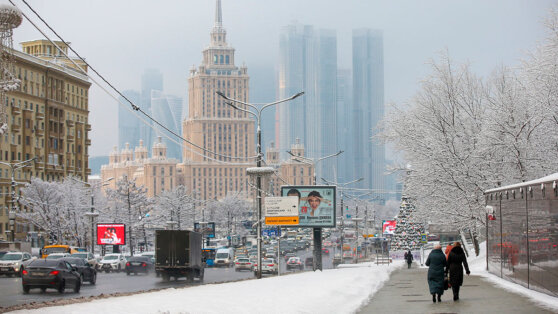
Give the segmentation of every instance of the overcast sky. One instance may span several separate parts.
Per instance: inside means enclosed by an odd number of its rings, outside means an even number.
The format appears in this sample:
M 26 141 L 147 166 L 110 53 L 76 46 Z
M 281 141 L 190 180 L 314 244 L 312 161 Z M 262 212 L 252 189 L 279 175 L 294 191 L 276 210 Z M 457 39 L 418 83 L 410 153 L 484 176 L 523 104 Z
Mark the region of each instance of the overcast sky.
M 228 33 L 228 41 L 236 50 L 236 64 L 247 63 L 249 74 L 275 70 L 278 58 L 278 38 L 282 27 L 293 22 L 336 30 L 338 38 L 338 66 L 345 68 L 351 68 L 351 29 L 364 27 L 384 30 L 385 90 L 385 102 L 404 102 L 417 91 L 419 80 L 429 72 L 427 62 L 446 48 L 455 61 L 469 61 L 477 73 L 486 77 L 498 64 L 516 65 L 528 50 L 532 50 L 545 34 L 542 22 L 549 8 L 558 2 L 547 0 L 503 0 L 499 1 L 479 0 L 410 0 L 404 1 L 338 0 L 222 0 L 223 23 Z M 100 72 L 121 90 L 132 89 L 139 90 L 141 74 L 147 68 L 157 68 L 163 72 L 165 93 L 186 97 L 188 68 L 201 62 L 201 50 L 209 44 L 209 34 L 214 22 L 215 0 L 160 0 L 156 1 L 132 0 L 26 0 L 66 40 Z M 90 156 L 106 155 L 117 142 L 117 103 L 96 87 L 92 87 L 90 95 L 90 119 L 92 126 Z M 21 26 L 14 31 L 14 46 L 20 50 L 19 42 L 44 37 L 25 19 Z M 35 22 L 40 23 L 21 0 L 13 0 L 16 5 Z M 251 81 L 259 79 L 252 74 Z

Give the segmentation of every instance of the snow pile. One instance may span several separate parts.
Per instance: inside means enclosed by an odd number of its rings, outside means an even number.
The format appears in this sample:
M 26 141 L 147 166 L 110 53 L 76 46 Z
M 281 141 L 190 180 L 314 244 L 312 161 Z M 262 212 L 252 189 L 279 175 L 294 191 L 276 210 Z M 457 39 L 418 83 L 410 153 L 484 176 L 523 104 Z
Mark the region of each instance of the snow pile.
M 328 270 L 321 272 L 307 272 L 276 277 L 223 284 L 212 284 L 180 289 L 169 289 L 123 297 L 119 297 L 63 306 L 41 308 L 34 311 L 42 314 L 79 313 L 246 313 L 351 313 L 368 303 L 370 297 L 383 286 L 388 279 L 391 272 L 403 266 L 403 261 L 397 261 L 389 266 L 370 263 L 361 264 L 357 267 Z M 33 311 L 26 310 L 13 313 L 28 313 Z
M 480 249 L 479 256 L 475 256 L 474 250 L 471 250 L 468 260 L 469 267 L 472 275 L 478 275 L 483 277 L 497 286 L 514 293 L 522 295 L 530 299 L 535 303 L 554 311 L 558 313 L 558 299 L 549 295 L 535 291 L 501 278 L 491 273 L 486 270 L 486 242 L 480 243 Z

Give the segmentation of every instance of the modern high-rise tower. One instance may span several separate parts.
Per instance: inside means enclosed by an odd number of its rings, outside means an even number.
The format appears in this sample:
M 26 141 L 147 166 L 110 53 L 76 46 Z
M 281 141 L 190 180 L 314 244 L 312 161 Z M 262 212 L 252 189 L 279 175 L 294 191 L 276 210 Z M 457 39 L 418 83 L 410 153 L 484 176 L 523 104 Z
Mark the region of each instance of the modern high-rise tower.
M 234 56 L 235 49 L 229 46 L 226 40 L 226 31 L 222 24 L 221 0 L 216 0 L 215 24 L 210 34 L 210 45 L 203 50 L 203 62 L 197 69 L 191 69 L 188 81 L 188 117 L 183 124 L 183 137 L 202 149 L 193 146 L 185 143 L 183 151 L 183 164 L 179 165 L 183 174 L 184 180 L 183 184 L 196 192 L 198 198 L 206 200 L 224 198 L 229 192 L 244 191 L 248 190 L 248 178 L 246 174 L 246 167 L 255 166 L 255 159 L 249 157 L 255 156 L 254 121 L 247 113 L 237 110 L 226 104 L 224 100 L 215 93 L 219 91 L 230 97 L 245 102 L 249 102 L 249 78 L 246 66 L 236 67 Z
M 141 78 L 141 102 L 139 105 L 142 109 L 149 114 L 152 114 L 151 107 L 151 91 L 154 90 L 163 91 L 163 78 L 162 74 L 159 70 L 155 69 L 146 69 L 143 74 Z M 152 145 L 155 141 L 156 137 L 152 128 L 148 126 L 141 122 L 139 131 L 140 133 L 140 138 L 144 140 L 147 145 L 148 151 L 151 151 Z M 134 145 L 138 145 L 135 142 Z
M 375 196 L 385 189 L 385 146 L 372 137 L 378 133 L 378 122 L 384 117 L 384 70 L 383 47 L 383 34 L 382 30 L 362 29 L 355 29 L 353 33 L 353 134 L 355 148 L 354 157 L 354 169 L 363 176 L 364 180 L 359 183 L 361 188 L 367 188 L 376 190 Z
M 127 101 L 122 97 L 119 98 L 121 104 L 118 107 L 118 146 L 122 148 L 128 143 L 133 146 L 139 144 L 140 139 L 140 125 L 142 122 L 131 112 L 125 109 L 130 107 Z M 122 94 L 136 105 L 140 104 L 140 93 L 136 91 L 132 90 L 124 90 Z
M 176 108 L 176 103 L 182 104 L 180 98 L 178 102 L 175 97 L 170 97 L 166 95 L 161 91 L 155 90 L 151 90 L 151 111 L 153 118 L 162 124 L 168 129 L 176 134 L 180 134 L 181 127 L 177 122 L 176 116 L 180 117 L 180 113 L 177 114 L 176 111 L 180 111 L 180 108 Z M 167 149 L 166 155 L 170 158 L 181 160 L 181 150 L 180 146 L 181 140 L 158 126 L 155 129 L 154 133 L 157 137 L 161 137 L 165 136 L 164 142 L 165 142 Z M 176 102 L 172 104 L 169 100 L 173 100 Z
M 278 117 L 278 135 L 280 155 L 285 158 L 285 153 L 298 138 L 306 148 L 307 156 L 312 159 L 317 159 L 338 152 L 336 128 L 337 124 L 336 118 L 337 102 L 337 39 L 335 31 L 327 30 L 316 30 L 312 26 L 295 24 L 285 27 L 280 35 L 279 50 L 279 98 L 286 98 L 304 90 L 305 95 L 285 104 L 277 105 Z M 317 177 L 323 177 L 333 179 L 337 170 L 337 158 L 330 158 L 316 164 Z

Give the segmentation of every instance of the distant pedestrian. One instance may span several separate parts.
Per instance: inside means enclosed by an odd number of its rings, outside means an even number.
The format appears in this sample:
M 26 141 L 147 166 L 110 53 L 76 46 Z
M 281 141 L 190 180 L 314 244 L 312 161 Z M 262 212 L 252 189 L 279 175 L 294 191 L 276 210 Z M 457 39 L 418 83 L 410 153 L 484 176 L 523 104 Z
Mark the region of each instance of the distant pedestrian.
M 465 253 L 461 246 L 460 242 L 455 242 L 454 246 L 450 252 L 448 256 L 448 263 L 446 269 L 446 274 L 449 272 L 450 277 L 449 282 L 451 286 L 453 293 L 453 300 L 455 301 L 459 300 L 459 293 L 460 287 L 463 283 L 463 265 L 467 275 L 470 275 L 470 271 L 468 265 Z
M 444 252 L 446 257 L 446 261 L 448 259 L 450 251 L 454 248 L 452 247 L 454 247 L 452 243 L 451 243 L 447 245 Z
M 410 250 L 407 250 L 409 251 L 405 253 L 404 257 L 408 265 L 409 270 L 411 267 L 412 262 L 413 260 L 413 256 Z
M 445 267 L 447 263 L 446 258 L 444 254 L 441 249 L 441 244 L 436 244 L 426 260 L 425 265 L 429 267 L 427 278 L 430 292 L 433 297 L 433 302 L 436 303 L 436 300 L 441 303 L 441 296 L 444 292 L 444 287 Z

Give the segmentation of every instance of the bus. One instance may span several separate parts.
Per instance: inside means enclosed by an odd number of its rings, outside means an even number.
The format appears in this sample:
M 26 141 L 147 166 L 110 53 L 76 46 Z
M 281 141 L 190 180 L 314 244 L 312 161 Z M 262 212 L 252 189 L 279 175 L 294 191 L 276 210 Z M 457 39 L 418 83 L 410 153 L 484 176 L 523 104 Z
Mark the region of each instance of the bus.
M 207 267 L 213 267 L 216 254 L 216 249 L 214 248 L 203 248 L 202 251 L 202 257 L 205 262 Z
M 49 245 L 43 246 L 43 247 L 40 252 L 41 258 L 46 258 L 49 254 L 54 253 L 66 253 L 71 254 L 81 252 L 86 252 L 85 248 L 76 247 L 67 245 L 56 244 L 54 245 Z

